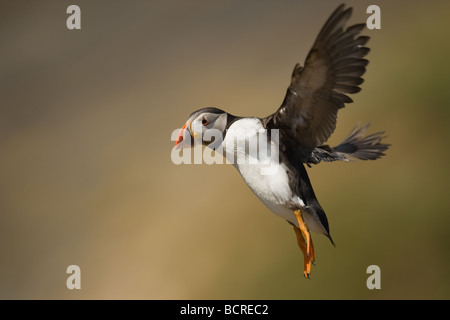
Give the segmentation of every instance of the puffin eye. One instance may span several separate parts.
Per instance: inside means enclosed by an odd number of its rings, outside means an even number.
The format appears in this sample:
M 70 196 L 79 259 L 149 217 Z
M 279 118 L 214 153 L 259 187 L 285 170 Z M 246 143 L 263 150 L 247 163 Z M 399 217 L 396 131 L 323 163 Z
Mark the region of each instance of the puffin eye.
M 204 118 L 202 120 L 202 125 L 205 126 L 210 123 Z

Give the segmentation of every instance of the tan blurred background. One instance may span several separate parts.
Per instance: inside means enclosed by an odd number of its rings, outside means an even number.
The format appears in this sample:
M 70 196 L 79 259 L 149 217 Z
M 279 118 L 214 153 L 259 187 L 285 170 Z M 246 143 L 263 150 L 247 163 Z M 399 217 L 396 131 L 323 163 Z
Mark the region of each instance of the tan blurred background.
M 450 67 L 450 2 L 438 1 L 347 1 L 356 8 L 351 23 L 366 21 L 366 7 L 375 2 L 381 6 L 382 30 L 366 30 L 372 50 L 362 92 L 354 97 L 355 103 L 340 112 L 337 130 L 329 143 L 339 143 L 358 121 L 372 121 L 372 130 L 386 130 L 392 147 L 384 159 L 374 162 L 320 164 L 308 170 L 317 195 L 328 216 L 336 248 L 323 236 L 314 235 L 317 259 L 310 281 L 302 278 L 303 259 L 290 226 L 267 210 L 254 196 L 232 166 L 174 165 L 170 159 L 172 130 L 181 127 L 191 111 L 204 106 L 216 106 L 238 115 L 268 116 L 281 104 L 295 62 L 302 62 L 321 26 L 341 1 L 174 1 L 20 1 L 1 1 L 0 14 L 0 298 L 5 299 L 107 299 L 112 298 L 163 299 L 450 299 L 449 179 Z M 72 3 L 81 6 L 81 31 L 71 31 L 66 28 L 66 8 Z M 66 267 L 72 264 L 81 266 L 81 290 L 66 289 Z M 366 289 L 366 268 L 373 264 L 381 267 L 381 290 Z

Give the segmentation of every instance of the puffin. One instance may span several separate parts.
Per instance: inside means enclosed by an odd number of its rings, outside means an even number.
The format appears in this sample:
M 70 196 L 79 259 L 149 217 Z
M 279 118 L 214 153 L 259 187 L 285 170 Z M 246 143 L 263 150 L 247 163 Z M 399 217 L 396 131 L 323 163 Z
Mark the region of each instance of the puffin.
M 327 217 L 315 194 L 305 167 L 310 167 L 321 162 L 367 160 L 376 160 L 383 156 L 390 145 L 381 142 L 385 137 L 385 131 L 366 134 L 369 124 L 356 126 L 340 144 L 334 147 L 325 144 L 335 130 L 338 111 L 354 101 L 347 95 L 358 93 L 361 89 L 362 79 L 369 61 L 364 58 L 369 52 L 367 45 L 369 37 L 360 34 L 365 27 L 364 23 L 345 26 L 352 14 L 352 7 L 346 8 L 344 3 L 333 12 L 320 31 L 307 56 L 303 66 L 297 63 L 293 70 L 290 83 L 281 106 L 272 114 L 262 118 L 236 116 L 215 107 L 208 107 L 192 112 L 176 137 L 174 148 L 181 149 L 201 145 L 219 154 L 235 167 L 252 191 L 270 211 L 287 221 L 294 229 L 298 245 L 304 257 L 303 276 L 310 279 L 311 267 L 315 260 L 315 252 L 311 232 L 325 235 L 335 247 L 331 234 Z M 257 141 L 257 146 L 252 148 L 252 141 Z

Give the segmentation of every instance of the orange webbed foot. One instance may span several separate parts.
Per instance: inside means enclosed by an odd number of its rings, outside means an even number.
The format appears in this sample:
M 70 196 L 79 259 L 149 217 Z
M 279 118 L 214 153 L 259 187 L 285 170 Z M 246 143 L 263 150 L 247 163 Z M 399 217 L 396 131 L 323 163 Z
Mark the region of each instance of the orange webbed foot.
M 299 227 L 294 225 L 294 230 L 296 234 L 297 238 L 297 242 L 304 256 L 304 276 L 308 279 L 311 272 L 311 264 L 315 261 L 315 257 L 314 248 L 311 236 L 307 226 L 303 219 L 301 210 L 296 210 L 294 212 L 298 222 Z

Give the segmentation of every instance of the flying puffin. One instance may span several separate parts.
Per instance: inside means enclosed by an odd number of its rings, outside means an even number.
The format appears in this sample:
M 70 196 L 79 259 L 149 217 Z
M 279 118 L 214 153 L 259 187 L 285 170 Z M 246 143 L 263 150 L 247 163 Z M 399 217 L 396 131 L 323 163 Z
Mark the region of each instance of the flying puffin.
M 315 253 L 310 231 L 326 235 L 333 244 L 326 214 L 317 199 L 306 171 L 304 164 L 309 167 L 322 161 L 375 160 L 382 156 L 390 145 L 381 143 L 385 132 L 364 135 L 369 125 L 355 127 L 342 143 L 335 147 L 324 145 L 335 129 L 338 111 L 353 100 L 346 94 L 359 93 L 368 61 L 365 57 L 370 50 L 365 46 L 370 37 L 358 35 L 365 28 L 365 23 L 344 27 L 352 14 L 352 8 L 346 8 L 343 3 L 335 10 L 322 28 L 308 54 L 303 67 L 297 63 L 294 68 L 289 86 L 281 106 L 272 114 L 264 118 L 235 116 L 220 109 L 210 107 L 201 109 L 192 113 L 176 138 L 176 148 L 187 148 L 198 142 L 218 151 L 223 150 L 225 157 L 233 160 L 236 154 L 243 156 L 245 161 L 231 161 L 255 195 L 274 213 L 283 218 L 293 226 L 299 246 L 304 256 L 304 276 L 308 278 L 311 272 L 311 265 L 315 259 Z M 270 151 L 270 159 L 277 159 L 277 169 L 270 173 L 264 173 L 262 169 L 267 165 L 268 155 L 252 154 L 248 145 L 236 143 L 238 139 L 251 140 L 266 129 L 267 138 L 262 139 L 265 148 Z M 207 139 L 205 133 L 213 129 L 220 134 L 217 140 Z M 277 139 L 273 139 L 273 132 L 277 132 Z

